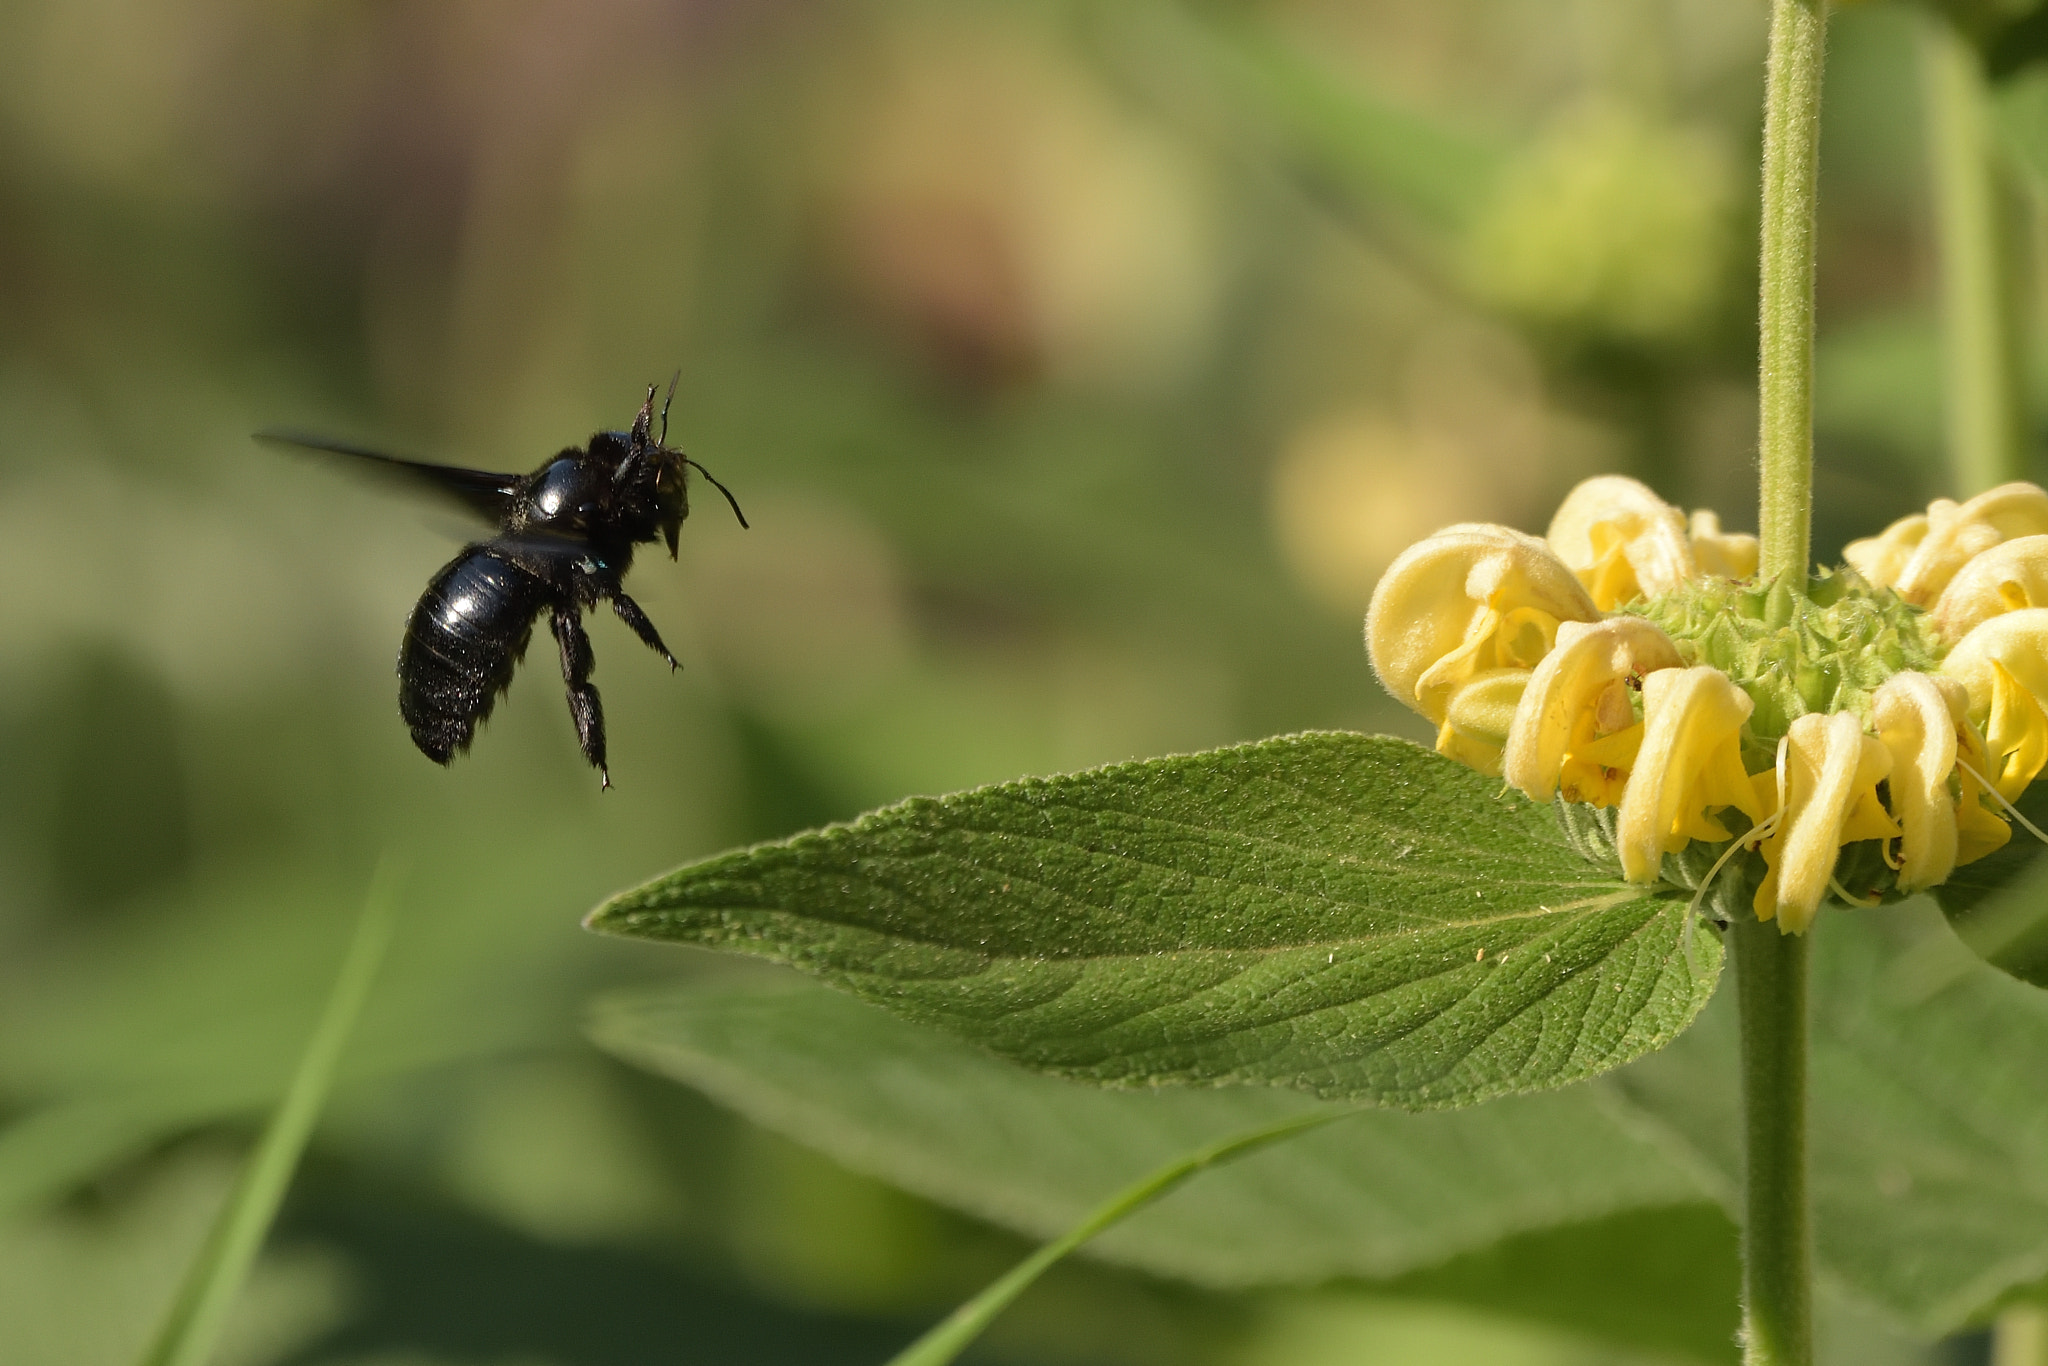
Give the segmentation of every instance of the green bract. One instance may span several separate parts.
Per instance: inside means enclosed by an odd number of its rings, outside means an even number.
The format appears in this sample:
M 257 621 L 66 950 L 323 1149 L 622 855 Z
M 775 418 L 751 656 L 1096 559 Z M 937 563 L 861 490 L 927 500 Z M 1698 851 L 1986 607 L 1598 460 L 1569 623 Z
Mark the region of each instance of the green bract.
M 1694 579 L 1678 590 L 1628 605 L 1621 610 L 1649 619 L 1673 639 L 1688 664 L 1708 664 L 1725 672 L 1755 703 L 1743 742 L 1745 763 L 1754 771 L 1774 764 L 1777 744 L 1800 714 L 1850 711 L 1871 722 L 1871 697 L 1886 680 L 1903 671 L 1934 672 L 1945 650 L 1927 625 L 1925 615 L 1887 590 L 1873 588 L 1853 571 L 1822 571 L 1813 576 L 1806 598 L 1781 583 L 1768 585 L 1709 577 Z

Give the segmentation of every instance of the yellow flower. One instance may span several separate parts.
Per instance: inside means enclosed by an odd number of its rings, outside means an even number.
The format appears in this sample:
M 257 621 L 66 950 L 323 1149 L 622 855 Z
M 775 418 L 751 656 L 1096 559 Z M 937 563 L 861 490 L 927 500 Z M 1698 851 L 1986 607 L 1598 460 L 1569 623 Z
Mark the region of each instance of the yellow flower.
M 1506 742 L 1503 769 L 1505 780 L 1544 804 L 1561 792 L 1565 800 L 1608 807 L 1618 801 L 1643 736 L 1643 724 L 1637 721 L 1629 690 L 1655 671 L 1678 668 L 1683 662 L 1673 642 L 1657 627 L 1639 617 L 1616 617 L 1594 624 L 1564 623 L 1558 630 L 1556 648 L 1538 664 L 1529 681 Z
M 1866 839 L 1891 839 L 1902 833 L 1877 796 L 1876 785 L 1891 773 L 1892 754 L 1880 740 L 1864 733 L 1862 720 L 1852 712 L 1809 714 L 1794 719 L 1780 747 L 1776 776 L 1778 814 L 1774 829 L 1761 848 L 1768 871 L 1752 903 L 1759 920 L 1776 919 L 1785 933 L 1804 933 L 1832 881 L 1837 858 L 1843 844 Z
M 1985 742 L 1974 725 L 1963 719 L 1958 723 L 1956 731 L 1958 746 L 1956 815 L 1958 826 L 1957 866 L 1966 865 L 2003 847 L 2011 838 L 2011 825 L 1986 799 L 1990 792 L 1981 775 L 1989 775 L 1992 765 Z
M 1626 879 L 1651 884 L 1695 841 L 1724 846 L 1697 894 L 1744 848 L 1760 852 L 1764 866 L 1752 909 L 1788 933 L 1804 933 L 1830 891 L 1858 905 L 1930 889 L 2010 840 L 2011 828 L 1995 801 L 2014 801 L 2048 766 L 2048 491 L 2014 483 L 1961 504 L 1943 501 L 1846 550 L 1860 574 L 1819 574 L 1806 594 L 1755 581 L 1756 538 L 1726 533 L 1710 511 L 1686 518 L 1635 480 L 1605 476 L 1574 488 L 1541 541 L 1505 527 L 1462 525 L 1439 533 L 1401 555 L 1376 589 L 1365 628 L 1373 665 L 1392 694 L 1436 724 L 1438 750 L 1506 781 L 1534 799 L 1613 808 L 1614 845 Z M 1883 858 L 1853 858 L 1837 872 L 1845 846 L 1876 841 Z M 1775 752 L 1775 764 L 1756 774 L 1747 765 Z
M 1503 750 L 1531 671 L 1517 667 L 1476 671 L 1450 695 L 1440 727 L 1437 747 L 1440 752 L 1488 774 L 1499 774 Z
M 1873 586 L 1889 588 L 1895 584 L 1920 543 L 1927 534 L 1929 518 L 1922 514 L 1911 514 L 1894 522 L 1878 535 L 1853 541 L 1844 548 L 1843 559 Z
M 1758 541 L 1754 535 L 1722 532 L 1718 514 L 1702 509 L 1693 511 L 1688 526 L 1688 538 L 1699 572 L 1732 579 L 1748 579 L 1757 574 L 1759 550 Z
M 1977 626 L 1994 616 L 2029 608 L 2048 607 L 2048 535 L 2030 535 L 2008 540 L 1974 556 L 1949 580 L 1928 616 L 1937 634 L 1952 647 Z
M 1898 889 L 1903 892 L 1919 891 L 1944 882 L 1959 863 L 1969 862 L 2003 845 L 2010 836 L 2009 825 L 1982 805 L 1982 787 L 1969 771 L 1984 772 L 1983 743 L 1967 719 L 1967 695 L 1957 680 L 1909 671 L 1891 677 L 1874 695 L 1873 708 L 1879 738 L 1891 756 L 1892 770 L 1887 781 L 1893 812 L 1901 828 L 1899 855 L 1891 861 L 1898 870 Z M 1960 779 L 1952 796 L 1951 778 Z
M 1389 693 L 1439 726 L 1438 750 L 1497 774 L 1514 702 L 1534 666 L 1550 651 L 1561 622 L 1598 620 L 1600 613 L 1574 576 L 1539 539 L 1504 527 L 1467 523 L 1437 533 L 1400 555 L 1376 587 L 1364 629 L 1372 663 Z
M 1899 519 L 1878 536 L 1853 542 L 1843 550 L 1845 559 L 1874 586 L 1891 588 L 1902 600 L 1922 607 L 1933 604 L 1961 568 L 1977 555 L 2004 542 L 2021 537 L 2048 534 L 2048 493 L 2030 483 L 2009 483 L 1960 504 L 1942 498 L 1930 504 L 1927 513 Z
M 1960 682 L 1968 694 L 1971 716 L 1983 718 L 1983 736 L 1992 766 L 1985 775 L 2008 801 L 2015 801 L 2048 761 L 2048 717 L 2040 700 L 2048 695 L 2048 608 L 2027 608 L 1988 618 L 1969 632 L 1941 664 L 1942 674 Z
M 1642 596 L 1654 596 L 1672 591 L 1696 575 L 1697 566 L 1684 516 L 1638 481 L 1620 476 L 1600 476 L 1583 481 L 1569 493 L 1550 523 L 1546 539 L 1559 558 L 1572 569 L 1603 612 Z
M 1625 877 L 1634 882 L 1656 881 L 1664 854 L 1679 852 L 1692 840 L 1725 841 L 1732 835 L 1711 813 L 1729 807 L 1744 811 L 1753 826 L 1770 812 L 1740 760 L 1740 735 L 1755 705 L 1723 672 L 1707 665 L 1652 673 L 1643 679 L 1645 732 L 1634 770 L 1630 775 L 1618 814 L 1616 842 Z

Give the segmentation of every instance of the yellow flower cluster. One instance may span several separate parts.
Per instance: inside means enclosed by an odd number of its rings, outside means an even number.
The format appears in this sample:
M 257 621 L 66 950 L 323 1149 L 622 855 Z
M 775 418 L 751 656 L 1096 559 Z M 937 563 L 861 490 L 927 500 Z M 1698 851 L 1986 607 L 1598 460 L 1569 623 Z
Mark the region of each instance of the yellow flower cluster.
M 1548 803 L 1555 798 L 1613 808 L 1617 853 L 1629 881 L 1658 881 L 1666 854 L 1737 837 L 1762 854 L 1766 871 L 1752 901 L 1757 917 L 1803 933 L 1832 885 L 1840 850 L 1856 841 L 1879 840 L 1898 895 L 1926 889 L 2007 842 L 2011 830 L 1991 801 L 2013 802 L 2048 762 L 2048 492 L 2012 484 L 1960 505 L 1944 500 L 1844 552 L 1860 577 L 1835 582 L 1875 619 L 1903 621 L 1928 669 L 1873 665 L 1874 652 L 1844 644 L 1853 661 L 1808 660 L 1772 643 L 1743 656 L 1719 610 L 1661 617 L 1707 622 L 1698 640 L 1666 632 L 1657 608 L 1717 581 L 1753 579 L 1758 564 L 1755 538 L 1723 533 L 1712 512 L 1685 516 L 1634 479 L 1604 477 L 1585 481 L 1568 495 L 1543 539 L 1495 525 L 1455 525 L 1408 549 L 1380 580 L 1366 620 L 1367 651 L 1386 689 L 1437 726 L 1437 749 Z M 1875 669 L 1866 687 L 1828 692 L 1818 704 L 1786 683 L 1787 676 Z

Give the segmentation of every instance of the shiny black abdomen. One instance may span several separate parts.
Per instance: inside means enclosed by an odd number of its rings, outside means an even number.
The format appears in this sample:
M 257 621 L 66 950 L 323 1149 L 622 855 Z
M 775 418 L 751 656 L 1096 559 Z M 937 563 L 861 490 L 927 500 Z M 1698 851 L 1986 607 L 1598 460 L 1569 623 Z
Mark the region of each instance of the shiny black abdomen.
M 498 695 L 506 689 L 527 646 L 534 620 L 555 596 L 545 579 L 487 545 L 470 545 L 434 577 L 408 619 L 399 655 L 400 710 L 419 749 L 441 764 L 470 745 L 477 724 L 489 716 Z

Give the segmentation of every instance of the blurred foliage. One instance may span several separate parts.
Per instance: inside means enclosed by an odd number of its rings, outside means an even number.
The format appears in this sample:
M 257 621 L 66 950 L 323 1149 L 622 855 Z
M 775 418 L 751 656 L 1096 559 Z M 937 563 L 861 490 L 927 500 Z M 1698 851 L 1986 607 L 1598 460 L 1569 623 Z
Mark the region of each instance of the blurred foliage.
M 345 0 L 24 0 L 0 9 L 0 1020 L 0 1360 L 128 1361 L 303 1040 L 376 857 L 409 858 L 402 927 L 313 1160 L 236 1326 L 236 1362 L 666 1362 L 874 1361 L 1017 1254 L 1013 1238 L 881 1186 L 599 1055 L 578 1036 L 593 991 L 733 968 L 582 934 L 578 910 L 684 859 L 922 793 L 1321 726 L 1403 729 L 1364 669 L 1356 616 L 1390 556 L 1441 523 L 1492 518 L 1536 529 L 1576 477 L 1617 468 L 1743 526 L 1753 497 L 1751 209 L 1762 10 L 1701 0 L 1277 0 L 1256 4 L 995 0 L 532 0 L 517 6 Z M 706 515 L 686 527 L 681 567 L 648 557 L 631 586 L 686 664 L 674 679 L 613 624 L 595 626 L 617 788 L 595 790 L 539 650 L 472 755 L 443 773 L 413 752 L 394 713 L 391 664 L 403 615 L 463 529 L 336 471 L 253 447 L 249 432 L 284 423 L 448 460 L 516 470 L 629 415 L 643 385 L 681 368 L 679 439 L 742 496 L 755 531 Z M 1943 492 L 1909 9 L 1877 3 L 1841 13 L 1828 82 L 1818 546 L 1826 552 Z M 1373 1291 L 1209 1296 L 1094 1265 L 1063 1268 L 1007 1318 L 979 1359 L 1035 1362 L 1591 1361 L 1679 1351 L 1623 1311 L 1540 1328 L 1520 1280 L 1453 1265 Z M 1850 1302 L 1833 1321 L 1839 1359 L 1877 1361 L 1899 1332 Z M 1714 1231 L 1649 1219 L 1603 1252 L 1557 1252 L 1597 1270 L 1619 1246 L 1688 1250 Z

